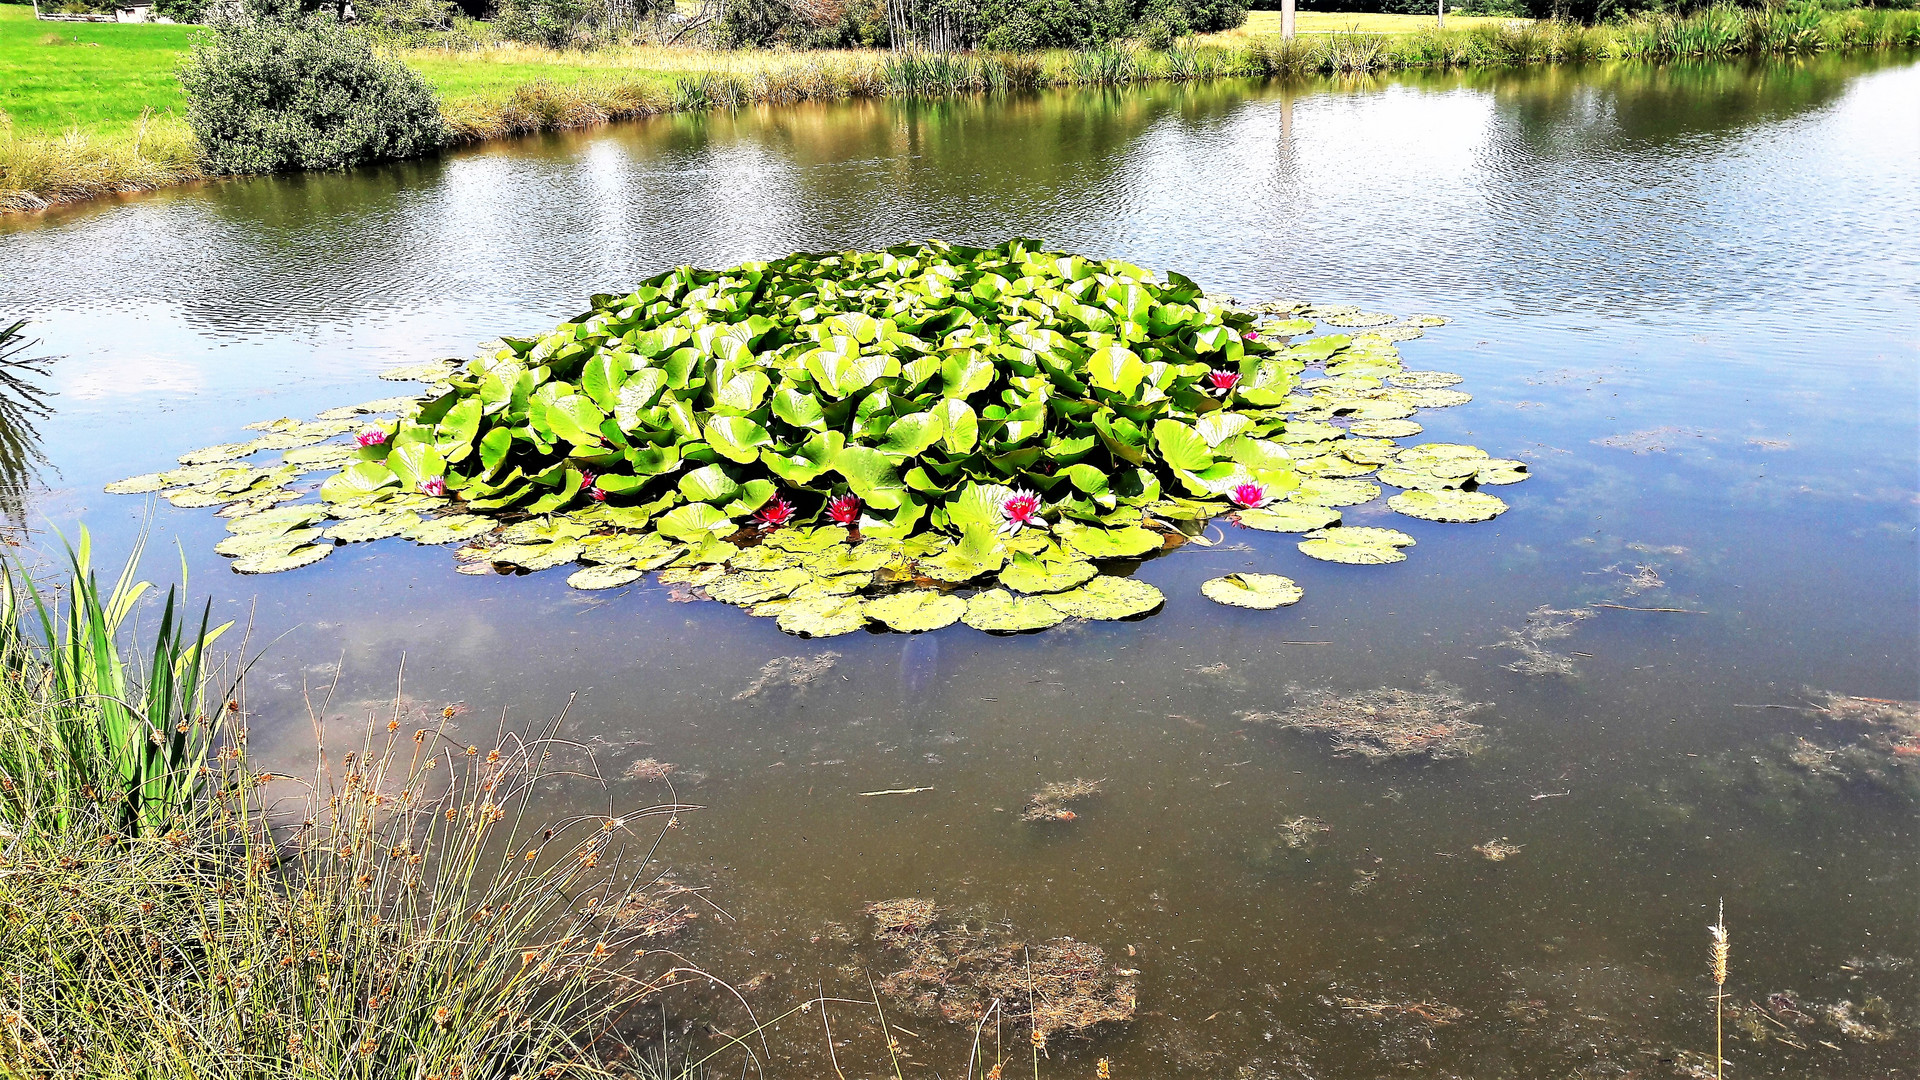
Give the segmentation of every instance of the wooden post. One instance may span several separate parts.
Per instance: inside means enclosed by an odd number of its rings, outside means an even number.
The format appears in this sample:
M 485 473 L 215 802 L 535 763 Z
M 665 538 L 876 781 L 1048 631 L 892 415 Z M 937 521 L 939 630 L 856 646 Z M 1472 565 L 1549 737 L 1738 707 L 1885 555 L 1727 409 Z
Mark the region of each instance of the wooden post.
M 1283 0 L 1281 20 L 1281 35 L 1284 40 L 1292 40 L 1295 36 L 1295 30 L 1296 0 Z
M 1436 0 L 1437 8 L 1437 23 L 1438 29 L 1445 30 L 1445 6 L 1446 0 Z

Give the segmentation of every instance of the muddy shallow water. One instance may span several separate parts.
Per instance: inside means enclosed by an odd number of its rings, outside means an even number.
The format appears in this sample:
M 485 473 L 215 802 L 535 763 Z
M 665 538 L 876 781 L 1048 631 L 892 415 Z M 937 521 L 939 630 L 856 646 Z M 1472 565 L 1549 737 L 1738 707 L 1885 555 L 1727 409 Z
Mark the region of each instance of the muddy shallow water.
M 989 102 L 882 102 L 672 118 L 343 175 L 232 182 L 0 221 L 0 318 L 26 316 L 53 355 L 54 415 L 39 425 L 40 483 L 18 507 L 39 546 L 84 522 L 110 556 L 131 544 L 147 505 L 99 489 L 257 421 L 387 395 L 374 372 L 571 316 L 585 296 L 664 268 L 936 236 L 979 243 L 1022 234 L 1189 275 L 1245 299 L 1284 294 L 1457 319 L 1401 347 L 1410 365 L 1463 373 L 1472 403 L 1420 415 L 1428 434 L 1528 460 L 1534 478 L 1499 491 L 1513 511 L 1481 526 L 1349 514 L 1417 536 L 1405 564 L 1355 568 L 1306 560 L 1287 537 L 1232 528 L 1139 569 L 1169 600 L 1153 617 L 998 638 L 967 629 L 803 641 L 718 603 L 680 603 L 657 583 L 594 595 L 566 590 L 561 575 L 456 576 L 448 551 L 383 540 L 281 576 L 236 577 L 211 550 L 222 524 L 208 512 L 153 507 L 151 574 L 169 573 L 178 539 L 195 579 L 266 651 L 248 688 L 258 751 L 292 763 L 311 745 L 302 693 L 337 680 L 329 716 L 403 687 L 423 710 L 464 701 L 463 732 L 539 723 L 576 694 L 565 727 L 611 776 L 652 757 L 701 809 L 670 837 L 666 857 L 719 906 L 678 944 L 750 994 L 763 1016 L 820 990 L 859 998 L 896 957 L 867 939 L 866 902 L 916 895 L 1040 940 L 1070 934 L 1140 974 L 1134 1022 L 1051 1043 L 1045 1075 L 1091 1075 L 1100 1056 L 1121 1076 L 1666 1076 L 1712 1060 L 1706 926 L 1723 897 L 1734 940 L 1730 1001 L 1770 1008 L 1729 1031 L 1730 1076 L 1909 1076 L 1920 1055 L 1920 787 L 1910 755 L 1856 753 L 1867 730 L 1805 708 L 1821 693 L 1920 698 L 1920 124 L 1920 66 L 1888 57 L 1741 65 L 1622 66 L 1270 85 L 1167 86 Z M 1245 718 L 1389 687 L 1481 702 L 1482 747 L 1465 760 L 1372 762 L 1333 755 L 1326 739 Z M 1300 605 L 1263 614 L 1208 603 L 1198 583 L 1235 569 L 1286 573 L 1307 590 Z M 969 1039 L 960 1028 L 902 1012 L 908 1074 L 961 1074 Z M 772 1075 L 819 1075 L 830 1068 L 816 1013 L 771 1033 Z M 1074 777 L 1105 780 L 1072 821 L 1022 822 L 1029 793 Z M 884 1044 L 848 1009 L 835 1026 L 850 1076 L 885 1072 Z M 661 785 L 616 778 L 614 804 L 651 802 Z M 582 785 L 547 809 L 605 807 L 609 794 Z

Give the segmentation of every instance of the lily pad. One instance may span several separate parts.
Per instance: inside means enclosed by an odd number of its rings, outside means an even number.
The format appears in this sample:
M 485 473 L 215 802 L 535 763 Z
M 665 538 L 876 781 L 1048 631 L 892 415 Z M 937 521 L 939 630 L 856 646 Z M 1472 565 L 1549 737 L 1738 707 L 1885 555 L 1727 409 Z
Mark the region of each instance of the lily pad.
M 105 492 L 111 494 L 142 494 L 160 491 L 172 485 L 168 473 L 149 473 L 114 482 L 105 486 Z
M 866 602 L 857 597 L 820 597 L 811 599 L 791 601 L 779 611 L 776 620 L 778 627 L 785 632 L 811 638 L 837 636 L 862 630 L 869 620 L 864 610 Z
M 1357 565 L 1380 565 L 1400 562 L 1407 558 L 1401 548 L 1415 545 L 1415 538 L 1397 530 L 1373 527 L 1334 527 L 1311 533 L 1297 545 L 1302 553 L 1320 560 Z
M 300 447 L 287 450 L 281 457 L 283 463 L 303 469 L 316 471 L 344 465 L 356 459 L 355 447 L 343 444 L 324 444 Z
M 1474 477 L 1478 485 L 1508 485 L 1522 482 L 1530 476 L 1529 466 L 1525 462 L 1515 459 L 1486 459 L 1477 462 Z
M 388 381 L 413 381 L 431 383 L 442 381 L 446 379 L 457 370 L 458 364 L 454 361 L 435 361 L 426 363 L 400 366 L 380 372 L 378 378 Z
M 177 460 L 184 465 L 208 464 L 233 460 L 251 455 L 260 449 L 252 441 L 247 442 L 220 444 L 188 452 L 179 456 Z
M 1327 407 L 1339 414 L 1358 420 L 1380 420 L 1401 419 L 1412 415 L 1415 411 L 1415 406 L 1396 400 L 1350 396 L 1334 398 Z
M 1403 419 L 1391 419 L 1389 420 L 1360 420 L 1353 423 L 1349 429 L 1352 434 L 1366 437 L 1401 438 L 1419 434 L 1425 429 L 1418 423 Z
M 399 533 L 406 539 L 422 545 L 439 545 L 473 540 L 490 532 L 496 524 L 492 519 L 477 515 L 465 514 L 455 514 L 425 519 Z
M 797 600 L 821 597 L 855 595 L 873 583 L 871 572 L 821 576 L 816 576 L 793 591 L 790 598 Z
M 1424 330 L 1419 327 L 1400 323 L 1369 331 L 1370 334 L 1377 335 L 1390 342 L 1396 342 L 1421 338 L 1424 334 Z
M 1401 321 L 1403 325 L 1419 327 L 1437 327 L 1449 324 L 1453 320 L 1444 316 L 1433 314 L 1416 314 L 1404 317 Z
M 643 576 L 642 571 L 628 567 L 598 565 L 584 568 L 569 575 L 565 583 L 570 587 L 583 590 L 599 590 L 615 588 L 629 584 Z
M 277 553 L 282 554 L 321 538 L 322 532 L 318 529 L 306 528 L 280 533 L 246 533 L 229 536 L 215 545 L 216 554 L 231 557 L 241 557 L 266 553 Z
M 1380 326 L 1395 322 L 1395 316 L 1386 313 L 1361 311 L 1348 314 L 1331 315 L 1321 320 L 1329 325 L 1344 328 L 1356 328 Z
M 1339 524 L 1342 516 L 1339 511 L 1326 506 L 1291 502 L 1275 502 L 1265 507 L 1243 510 L 1236 514 L 1234 520 L 1246 527 L 1269 532 L 1296 532 L 1303 533 Z
M 1296 603 L 1303 597 L 1303 591 L 1292 579 L 1277 575 L 1253 573 L 1236 573 L 1210 579 L 1202 583 L 1201 592 L 1208 598 L 1225 605 L 1263 610 L 1269 610 Z
M 1395 387 L 1382 392 L 1381 398 L 1414 408 L 1445 408 L 1467 403 L 1473 399 L 1470 393 L 1449 389 L 1418 389 Z
M 1329 454 L 1299 462 L 1296 467 L 1303 476 L 1338 478 L 1353 478 L 1367 475 L 1373 472 L 1377 465 L 1357 462 L 1342 455 Z
M 502 564 L 514 565 L 530 571 L 540 571 L 576 561 L 583 551 L 580 541 L 568 540 L 549 544 L 508 544 L 492 550 L 489 554 L 491 561 Z
M 1165 541 L 1163 535 L 1140 526 L 1106 529 L 1084 526 L 1063 525 L 1060 530 L 1063 539 L 1069 546 L 1089 558 L 1098 559 L 1133 558 L 1161 548 Z
M 1165 597 L 1157 587 L 1133 578 L 1101 576 L 1078 588 L 1044 597 L 1047 605 L 1071 617 L 1099 620 L 1119 620 L 1152 611 L 1164 603 Z
M 813 579 L 814 575 L 799 567 L 772 571 L 744 571 L 731 573 L 713 580 L 705 586 L 708 595 L 715 600 L 740 606 L 747 606 L 786 596 Z
M 1390 497 L 1386 504 L 1396 512 L 1412 517 L 1439 522 L 1475 522 L 1488 520 L 1508 510 L 1508 504 L 1496 496 L 1487 493 L 1444 490 L 1412 490 Z
M 1436 371 L 1402 371 L 1393 376 L 1392 380 L 1396 385 L 1416 389 L 1438 390 L 1464 382 L 1464 377 L 1455 373 Z
M 420 402 L 418 395 L 407 395 L 378 399 L 354 405 L 334 408 L 319 413 L 318 418 L 322 420 L 336 420 L 372 414 L 391 413 Z
M 766 538 L 760 546 L 802 554 L 819 552 L 848 541 L 849 533 L 846 528 L 839 526 L 822 526 L 813 528 L 798 528 L 777 530 Z
M 933 590 L 922 589 L 900 592 L 867 601 L 864 609 L 866 615 L 898 632 L 913 633 L 940 629 L 960 620 L 967 608 L 967 602 L 959 597 Z
M 896 561 L 898 554 L 877 545 L 864 544 L 857 548 L 836 545 L 805 557 L 800 564 L 816 575 L 871 574 Z
M 1464 476 L 1442 476 L 1428 470 L 1401 465 L 1394 465 L 1379 470 L 1378 478 L 1382 483 L 1405 489 L 1424 489 L 1431 490 L 1460 488 L 1473 473 L 1468 473 Z
M 262 510 L 237 517 L 229 521 L 227 528 L 230 533 L 237 534 L 264 533 L 278 534 L 324 520 L 328 517 L 325 508 L 313 505 Z
M 1056 625 L 1068 617 L 1044 600 L 1033 597 L 1017 597 L 1003 589 L 991 589 L 976 594 L 967 600 L 962 620 L 966 625 L 985 631 L 1012 632 L 1042 629 Z
M 733 569 L 764 571 L 788 569 L 800 566 L 803 556 L 795 552 L 782 549 L 764 543 L 744 549 L 729 563 Z
M 345 543 L 370 541 L 397 536 L 408 529 L 421 524 L 421 519 L 416 512 L 402 512 L 369 516 L 341 522 L 329 528 L 326 533 L 329 539 Z
M 1045 560 L 1028 556 L 1018 556 L 1003 569 L 999 576 L 1000 583 L 1009 589 L 1028 594 L 1056 593 L 1079 586 L 1094 577 L 1098 571 L 1091 562 L 1079 559 L 1061 560 Z
M 336 546 L 327 544 L 310 544 L 289 549 L 283 548 L 252 554 L 238 558 L 230 566 L 237 572 L 248 574 L 261 574 L 282 572 L 310 565 L 331 554 Z
M 1336 507 L 1359 505 L 1372 501 L 1380 495 L 1381 490 L 1378 485 L 1368 481 L 1351 479 L 1317 478 L 1302 478 L 1298 488 L 1289 495 L 1289 501 L 1323 506 Z
M 663 584 L 671 585 L 682 584 L 697 588 L 702 588 L 726 575 L 726 568 L 716 565 L 696 566 L 690 564 L 673 566 L 661 571 L 657 579 Z

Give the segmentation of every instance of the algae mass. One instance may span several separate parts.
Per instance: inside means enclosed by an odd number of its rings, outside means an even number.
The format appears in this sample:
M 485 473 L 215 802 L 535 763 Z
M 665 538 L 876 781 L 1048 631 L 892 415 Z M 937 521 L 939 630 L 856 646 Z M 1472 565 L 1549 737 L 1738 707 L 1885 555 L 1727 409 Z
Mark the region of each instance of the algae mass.
M 1414 539 L 1395 530 L 1342 528 L 1339 509 L 1379 499 L 1382 483 L 1403 489 L 1387 506 L 1409 516 L 1441 521 L 1486 521 L 1507 505 L 1478 487 L 1524 480 L 1527 466 L 1465 445 L 1395 443 L 1420 432 L 1413 413 L 1470 401 L 1450 373 L 1406 370 L 1396 346 L 1447 320 L 1278 301 L 1248 308 L 1208 295 L 1191 279 L 1011 241 L 989 249 L 930 242 L 873 252 L 797 255 L 715 271 L 678 267 L 623 295 L 593 296 L 590 310 L 540 336 L 491 342 L 474 360 L 407 366 L 383 377 L 429 382 L 427 396 L 384 400 L 256 425 L 265 435 L 182 455 L 180 468 L 111 484 L 114 492 L 164 491 L 176 506 L 222 506 L 233 536 L 218 547 L 242 573 L 290 570 L 323 559 L 336 544 L 399 537 L 430 544 L 458 543 L 462 573 L 574 566 L 567 583 L 583 590 L 622 587 L 659 568 L 662 581 L 775 618 L 785 631 L 823 637 L 878 625 L 910 633 L 961 623 L 991 631 L 1038 630 L 1070 618 L 1116 619 L 1148 614 L 1165 600 L 1154 586 L 1100 571 L 1175 546 L 1223 513 L 1256 530 L 1303 533 L 1302 553 L 1341 563 L 1395 563 Z M 1206 590 L 1234 607 L 1279 607 L 1273 587 L 1248 588 Z M 290 483 L 311 472 L 328 472 L 314 503 Z M 1318 321 L 1379 331 L 1308 337 Z M 276 464 L 240 463 L 267 450 L 285 451 Z

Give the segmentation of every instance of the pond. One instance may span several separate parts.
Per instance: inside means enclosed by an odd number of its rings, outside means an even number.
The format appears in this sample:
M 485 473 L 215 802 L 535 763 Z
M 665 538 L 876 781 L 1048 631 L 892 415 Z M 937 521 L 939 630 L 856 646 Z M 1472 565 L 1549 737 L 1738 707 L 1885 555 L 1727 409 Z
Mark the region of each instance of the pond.
M 564 728 L 614 780 L 542 807 L 553 814 L 663 799 L 664 785 L 625 775 L 635 761 L 666 762 L 688 813 L 662 852 L 717 907 L 673 946 L 739 984 L 762 1017 L 819 991 L 857 999 L 902 961 L 868 939 L 867 903 L 914 896 L 1039 941 L 1070 935 L 1138 974 L 1134 1021 L 1049 1045 L 1045 1075 L 1194 1076 L 1710 1076 L 1714 1027 L 1705 933 L 1723 899 L 1732 934 L 1730 1075 L 1855 1078 L 1905 1074 L 1920 1043 L 1920 847 L 1914 743 L 1844 718 L 1825 695 L 1920 698 L 1920 338 L 1920 67 L 1901 55 L 1742 65 L 1614 66 L 1057 93 L 1011 100 L 886 101 L 668 118 L 359 172 L 203 185 L 0 221 L 0 316 L 31 318 L 52 366 L 53 413 L 10 463 L 8 511 L 44 552 L 84 522 L 109 560 L 150 530 L 148 573 L 168 574 L 177 541 L 194 580 L 264 653 L 247 687 L 255 752 L 293 769 L 311 757 L 310 700 L 339 743 L 400 685 L 417 716 L 460 702 L 474 742 L 567 711 Z M 1005 638 L 967 629 L 809 641 L 654 583 L 598 594 L 567 590 L 561 574 L 458 576 L 448 550 L 385 540 L 270 578 L 234 576 L 212 550 L 223 524 L 209 513 L 102 494 L 102 485 L 274 418 L 392 394 L 374 374 L 572 317 L 586 298 L 664 269 L 931 238 L 987 244 L 1022 235 L 1195 278 L 1250 301 L 1279 294 L 1455 318 L 1402 347 L 1410 365 L 1462 373 L 1473 402 L 1421 416 L 1427 435 L 1527 460 L 1533 475 L 1492 523 L 1447 526 L 1378 515 L 1419 540 L 1404 564 L 1353 568 L 1302 558 L 1290 537 L 1228 527 L 1137 571 L 1169 598 L 1156 616 Z M 1260 717 L 1396 688 L 1478 702 L 1485 747 L 1467 759 L 1369 762 Z M 909 1076 L 960 1073 L 971 1035 L 936 1018 L 896 1010 Z M 1277 612 L 1229 610 L 1200 596 L 1203 579 L 1249 569 L 1294 577 L 1307 598 Z M 824 1075 L 831 1067 L 816 1011 L 770 1032 L 771 1075 Z M 1070 821 L 1022 822 L 1030 793 L 1077 777 L 1104 781 Z M 840 1065 L 867 1076 L 890 1068 L 872 1024 L 835 1012 Z M 717 997 L 671 1004 L 738 1032 L 746 1015 Z

